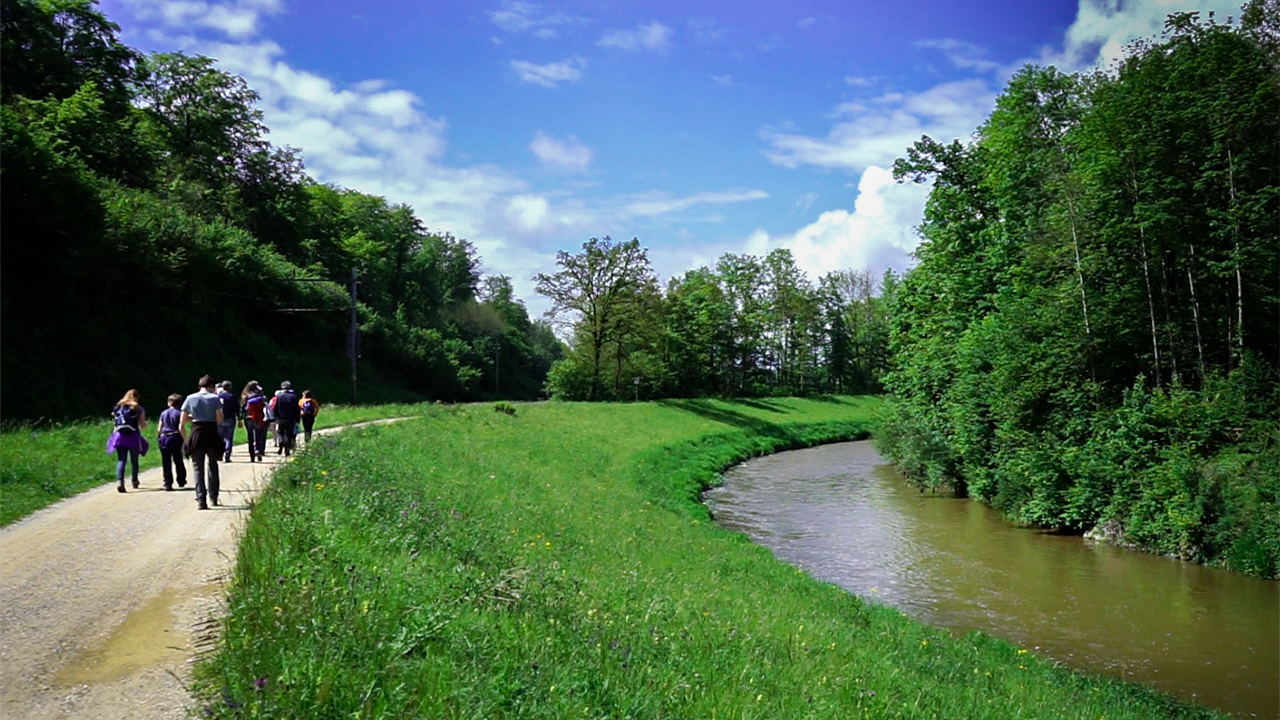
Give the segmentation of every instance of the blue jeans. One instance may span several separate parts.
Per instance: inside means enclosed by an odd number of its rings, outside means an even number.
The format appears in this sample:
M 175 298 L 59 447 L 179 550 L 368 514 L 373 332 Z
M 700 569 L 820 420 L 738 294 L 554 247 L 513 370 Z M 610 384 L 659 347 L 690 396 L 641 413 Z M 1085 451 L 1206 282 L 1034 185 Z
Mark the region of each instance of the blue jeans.
M 247 431 L 251 457 L 262 457 L 265 453 L 267 429 L 265 424 L 259 424 L 255 421 L 251 420 L 246 420 L 245 425 Z
M 135 485 L 138 481 L 139 463 L 139 454 L 138 449 L 118 447 L 116 451 L 118 461 L 117 466 L 117 478 L 119 483 L 123 488 L 127 461 L 131 461 L 132 473 L 132 480 Z
M 218 433 L 224 442 L 224 448 L 223 461 L 230 461 L 234 439 L 234 435 L 237 423 L 235 419 L 224 420 L 224 421 L 218 425 Z

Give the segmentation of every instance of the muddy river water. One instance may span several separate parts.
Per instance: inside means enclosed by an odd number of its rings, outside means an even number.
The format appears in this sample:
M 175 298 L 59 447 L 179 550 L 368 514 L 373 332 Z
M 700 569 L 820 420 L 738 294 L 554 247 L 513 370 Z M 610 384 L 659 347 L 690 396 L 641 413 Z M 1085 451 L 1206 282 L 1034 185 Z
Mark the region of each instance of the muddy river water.
M 706 501 L 720 526 L 742 532 L 816 578 L 837 584 L 862 597 L 898 608 L 921 621 L 962 631 L 981 630 L 1088 672 L 1125 677 L 1243 717 L 1280 718 L 1280 583 L 1095 543 L 1076 536 L 1055 535 L 1014 527 L 977 502 L 921 493 L 908 485 L 867 442 L 848 442 L 755 459 L 726 472 L 723 486 L 706 492 Z

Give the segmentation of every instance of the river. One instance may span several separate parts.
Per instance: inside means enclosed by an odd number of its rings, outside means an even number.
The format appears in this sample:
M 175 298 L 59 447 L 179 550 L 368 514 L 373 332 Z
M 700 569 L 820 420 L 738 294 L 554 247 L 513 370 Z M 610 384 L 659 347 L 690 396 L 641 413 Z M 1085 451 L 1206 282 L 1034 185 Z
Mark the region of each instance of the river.
M 772 550 L 778 558 L 867 599 L 898 608 L 923 622 L 960 631 L 981 630 L 1088 672 L 1124 677 L 1242 717 L 1280 718 L 1280 583 L 1061 535 L 1015 527 L 978 502 L 920 492 L 912 487 L 865 441 L 830 445 L 754 459 L 726 472 L 723 485 L 704 495 L 718 525 L 743 533 Z

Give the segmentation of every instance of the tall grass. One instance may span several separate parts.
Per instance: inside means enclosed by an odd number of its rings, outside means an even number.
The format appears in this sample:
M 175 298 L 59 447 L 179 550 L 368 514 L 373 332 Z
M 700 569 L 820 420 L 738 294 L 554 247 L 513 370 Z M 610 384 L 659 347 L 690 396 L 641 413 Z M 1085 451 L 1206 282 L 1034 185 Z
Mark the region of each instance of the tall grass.
M 11 424 L 0 433 L 0 526 L 7 525 L 53 503 L 97 486 L 115 481 L 116 458 L 105 453 L 106 442 L 113 429 L 111 421 L 106 419 L 34 424 L 29 423 Z M 362 406 L 325 406 L 317 417 L 316 428 L 324 428 L 390 417 L 405 417 L 419 415 L 426 411 L 427 405 L 390 404 Z M 140 472 L 160 465 L 160 454 L 155 442 L 155 423 L 159 413 L 154 411 L 146 434 L 153 448 L 140 461 Z M 236 442 L 243 443 L 247 436 L 242 428 L 237 431 Z
M 1139 686 L 1079 675 L 980 633 L 956 638 L 817 581 L 774 559 L 768 551 L 713 525 L 696 495 L 727 463 L 777 449 L 866 435 L 876 403 L 862 398 L 829 401 L 774 400 L 735 404 L 711 401 L 632 404 L 518 404 L 513 416 L 483 405 L 431 409 L 422 420 L 352 431 L 321 440 L 280 472 L 252 515 L 240 551 L 220 651 L 197 666 L 205 713 L 226 718 L 1088 718 L 1216 717 Z

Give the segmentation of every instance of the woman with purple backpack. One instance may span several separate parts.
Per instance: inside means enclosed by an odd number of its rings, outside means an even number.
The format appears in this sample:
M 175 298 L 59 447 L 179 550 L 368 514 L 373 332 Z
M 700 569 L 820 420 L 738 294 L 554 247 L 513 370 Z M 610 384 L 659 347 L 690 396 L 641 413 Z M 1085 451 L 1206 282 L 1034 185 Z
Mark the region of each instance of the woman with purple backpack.
M 139 457 L 147 452 L 149 444 L 143 435 L 146 425 L 146 411 L 140 403 L 137 389 L 129 389 L 114 407 L 112 413 L 114 425 L 114 430 L 107 443 L 107 452 L 117 456 L 117 468 L 118 492 L 126 493 L 125 480 L 126 465 L 131 462 L 132 476 L 132 485 L 135 489 L 139 487 Z

